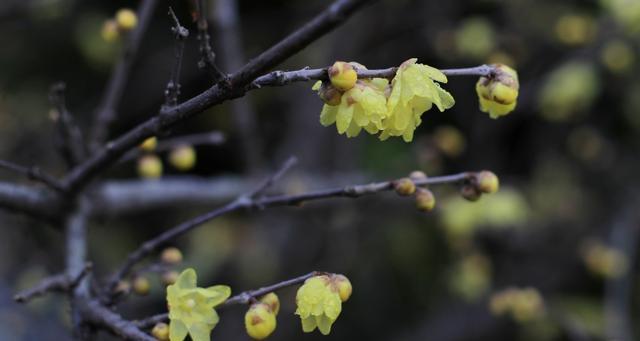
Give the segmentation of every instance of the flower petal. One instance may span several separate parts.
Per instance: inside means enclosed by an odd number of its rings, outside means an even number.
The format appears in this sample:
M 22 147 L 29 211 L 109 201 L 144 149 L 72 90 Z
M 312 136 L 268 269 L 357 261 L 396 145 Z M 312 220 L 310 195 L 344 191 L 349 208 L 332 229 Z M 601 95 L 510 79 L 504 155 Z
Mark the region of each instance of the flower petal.
M 316 329 L 317 326 L 315 317 L 313 316 L 309 316 L 309 317 L 301 319 L 302 326 L 303 332 L 307 333 L 311 332 Z
M 210 327 L 204 323 L 196 323 L 190 326 L 189 327 L 189 334 L 192 340 L 193 341 L 210 341 L 210 336 L 212 328 L 208 328 Z
M 188 268 L 183 271 L 179 276 L 176 281 L 175 284 L 179 289 L 191 289 L 196 288 L 197 280 L 197 276 L 195 270 L 192 268 Z
M 332 324 L 333 324 L 334 320 L 329 319 L 326 315 L 322 315 L 320 316 L 316 316 L 316 323 L 318 328 L 323 335 L 327 335 L 330 333 Z
M 170 341 L 183 341 L 186 337 L 188 330 L 184 323 L 181 321 L 172 319 L 170 322 L 170 328 L 169 326 L 170 332 Z

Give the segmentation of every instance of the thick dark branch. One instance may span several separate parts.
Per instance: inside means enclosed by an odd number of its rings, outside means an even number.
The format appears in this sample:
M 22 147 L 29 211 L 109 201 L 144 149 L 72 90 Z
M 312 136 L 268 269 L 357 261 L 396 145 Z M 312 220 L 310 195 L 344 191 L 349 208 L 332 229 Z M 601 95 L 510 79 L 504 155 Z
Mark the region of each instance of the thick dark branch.
M 228 82 L 223 86 L 215 85 L 202 93 L 175 107 L 162 109 L 160 115 L 154 117 L 132 129 L 93 154 L 91 158 L 71 171 L 63 180 L 65 187 L 71 191 L 76 191 L 87 185 L 89 181 L 118 160 L 126 151 L 142 142 L 146 138 L 157 134 L 162 130 L 195 115 L 212 106 L 227 100 L 241 96 L 246 92 L 245 87 L 258 76 L 305 47 L 309 44 L 341 23 L 359 7 L 369 1 L 362 0 L 338 0 L 310 22 L 250 62 L 238 72 L 231 76 Z
M 72 167 L 80 163 L 85 159 L 86 155 L 85 143 L 80 129 L 66 107 L 65 94 L 66 85 L 63 83 L 56 83 L 51 88 L 49 98 L 52 105 L 55 109 L 57 113 L 56 121 L 57 131 L 57 136 L 60 142 L 60 148 L 63 156 L 69 167 Z
M 137 13 L 139 19 L 138 23 L 134 29 L 130 34 L 118 62 L 113 69 L 112 74 L 100 103 L 96 111 L 94 120 L 91 131 L 91 142 L 93 149 L 97 149 L 108 137 L 110 127 L 117 117 L 117 113 L 118 107 L 132 68 L 141 44 L 143 36 L 150 22 L 158 0 L 144 0 L 140 3 Z
M 302 283 L 310 278 L 325 273 L 323 272 L 314 271 L 307 274 L 294 278 L 290 279 L 268 286 L 253 290 L 243 292 L 230 298 L 215 309 L 228 307 L 233 305 L 248 304 L 253 300 L 272 292 L 288 287 Z M 167 312 L 162 314 L 158 314 L 138 321 L 133 321 L 134 325 L 141 329 L 147 329 L 153 327 L 155 324 L 168 321 L 168 316 Z
M 106 286 L 106 294 L 110 296 L 117 283 L 129 273 L 135 264 L 170 241 L 219 216 L 244 209 L 261 209 L 278 206 L 297 205 L 303 202 L 338 197 L 357 198 L 363 196 L 393 189 L 393 180 L 362 185 L 356 185 L 338 188 L 315 191 L 301 194 L 291 195 L 269 196 L 253 199 L 246 195 L 241 196 L 236 200 L 226 205 L 196 217 L 180 224 L 145 242 L 137 249 L 131 253 L 123 264 L 111 277 Z M 453 175 L 429 178 L 415 181 L 416 186 L 463 182 L 472 178 L 475 173 L 466 172 Z
M 82 271 L 78 274 L 74 276 L 71 276 L 67 273 L 63 273 L 45 278 L 35 286 L 19 293 L 14 296 L 14 300 L 20 303 L 24 303 L 34 298 L 45 295 L 46 293 L 53 292 L 69 293 L 91 269 L 91 264 L 87 263 Z
M 79 311 L 82 315 L 87 323 L 98 326 L 104 327 L 111 332 L 120 337 L 126 340 L 143 341 L 157 341 L 155 338 L 143 332 L 133 323 L 124 319 L 119 315 L 108 308 L 102 305 L 96 300 L 87 299 L 82 301 L 78 304 Z
M 27 214 L 31 216 L 54 222 L 57 221 L 63 208 L 59 199 L 59 195 L 49 189 L 38 189 L 5 182 L 0 182 L 0 206 L 7 209 L 12 212 L 19 212 Z
M 39 168 L 35 166 L 29 167 L 22 166 L 5 160 L 0 160 L 0 168 L 6 169 L 24 176 L 31 180 L 34 180 L 45 184 L 51 188 L 57 191 L 63 191 L 63 187 L 56 178 L 44 172 Z
M 227 76 L 218 67 L 215 62 L 216 56 L 211 46 L 210 36 L 208 32 L 208 24 L 206 16 L 205 4 L 203 0 L 196 0 L 197 10 L 197 21 L 198 33 L 197 38 L 199 42 L 199 51 L 201 55 L 201 58 L 198 62 L 198 67 L 205 70 L 211 77 L 214 83 L 216 83 Z

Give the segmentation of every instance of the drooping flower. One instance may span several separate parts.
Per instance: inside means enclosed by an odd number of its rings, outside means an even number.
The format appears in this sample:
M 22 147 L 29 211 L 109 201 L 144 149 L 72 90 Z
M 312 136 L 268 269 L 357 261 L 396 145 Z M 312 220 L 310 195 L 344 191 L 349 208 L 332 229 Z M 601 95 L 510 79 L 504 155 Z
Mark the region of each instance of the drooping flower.
M 302 324 L 302 328 L 305 333 L 311 332 L 318 328 L 323 335 L 329 335 L 332 325 L 341 313 L 342 305 L 342 301 L 340 291 L 340 287 L 344 285 L 343 276 L 338 278 L 338 275 L 322 275 L 310 278 L 300 287 L 297 293 L 296 298 L 297 309 L 295 314 L 300 316 Z M 344 294 L 345 298 L 349 296 Z
M 349 137 L 354 137 L 358 135 L 363 128 L 371 134 L 376 134 L 381 130 L 383 119 L 387 117 L 386 100 L 384 91 L 388 83 L 387 79 L 377 78 L 369 80 L 358 80 L 355 86 L 341 94 L 340 103 L 336 105 L 324 104 L 320 117 L 321 125 L 328 126 L 335 123 L 339 134 L 345 134 Z M 312 89 L 316 90 L 321 89 L 321 83 L 319 80 Z
M 500 64 L 495 64 L 496 70 L 494 74 L 487 77 L 481 77 L 476 84 L 476 91 L 478 95 L 480 106 L 480 110 L 489 114 L 491 118 L 497 118 L 505 115 L 514 110 L 517 102 L 519 87 L 518 77 L 516 71 L 506 65 Z
M 190 268 L 183 271 L 174 284 L 167 287 L 167 300 L 169 309 L 170 329 L 170 341 L 183 341 L 188 333 L 193 341 L 209 341 L 211 330 L 215 327 L 219 320 L 219 316 L 214 309 L 214 307 L 224 302 L 230 295 L 231 291 L 228 286 L 220 285 L 204 288 L 200 288 L 196 286 L 197 278 L 196 272 Z
M 448 78 L 439 70 L 426 65 L 416 63 L 417 59 L 413 58 L 401 64 L 391 84 L 391 92 L 387 101 L 387 116 L 383 122 L 382 132 L 380 136 L 381 141 L 391 136 L 402 136 L 405 142 L 412 141 L 415 129 L 421 122 L 421 115 L 435 105 L 441 112 L 453 106 L 455 102 L 452 96 L 436 82 L 446 83 Z

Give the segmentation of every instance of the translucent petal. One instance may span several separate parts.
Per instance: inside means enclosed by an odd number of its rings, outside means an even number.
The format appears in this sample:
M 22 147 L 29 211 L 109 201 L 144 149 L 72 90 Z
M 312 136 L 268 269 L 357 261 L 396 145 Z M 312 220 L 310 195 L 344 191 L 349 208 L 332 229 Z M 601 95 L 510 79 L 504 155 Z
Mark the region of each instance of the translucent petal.
M 320 123 L 324 126 L 328 126 L 336 122 L 336 115 L 338 111 L 339 106 L 330 106 L 325 104 L 322 109 L 320 117 Z
M 318 327 L 318 328 L 323 335 L 327 335 L 331 332 L 331 327 L 334 321 L 330 319 L 325 315 L 320 315 L 322 316 L 316 316 L 316 323 Z
M 208 298 L 207 303 L 216 306 L 224 302 L 228 298 L 230 297 L 231 293 L 231 287 L 224 285 L 217 285 L 213 286 L 203 289 L 204 295 Z
M 184 323 L 179 320 L 171 320 L 170 323 L 170 341 L 183 341 L 186 337 L 188 330 Z
M 402 135 L 404 141 L 407 142 L 411 142 L 413 139 L 415 128 L 411 128 L 404 131 L 404 132 Z
M 342 302 L 338 293 L 335 293 L 329 290 L 330 294 L 326 295 L 323 303 L 324 307 L 324 312 L 329 318 L 333 320 L 337 319 L 341 311 Z
M 361 127 L 365 126 L 369 123 L 369 119 L 365 111 L 360 105 L 354 105 L 353 118 L 349 129 L 355 124 Z
M 422 73 L 426 74 L 428 77 L 436 81 L 443 83 L 447 83 L 447 77 L 439 70 L 430 66 L 422 64 L 416 64 L 416 66 L 420 68 Z
M 336 117 L 336 123 L 337 129 L 340 134 L 344 133 L 350 125 L 353 115 L 353 106 L 348 105 L 344 105 L 344 99 L 343 102 L 339 107 Z
M 365 130 L 370 134 L 376 134 L 378 133 L 380 129 L 378 127 L 375 123 L 369 123 L 366 127 L 365 125 Z
M 352 120 L 350 125 L 346 132 L 347 137 L 354 137 L 358 136 L 362 128 L 362 127 L 358 125 L 355 121 L 356 120 Z
M 177 279 L 175 283 L 176 287 L 180 289 L 191 289 L 196 288 L 197 278 L 197 276 L 195 270 L 191 268 L 188 268 L 181 273 Z
M 301 319 L 303 332 L 307 333 L 311 332 L 316 329 L 317 325 L 315 316 L 309 316 L 311 317 Z
M 404 130 L 407 126 L 409 123 L 409 119 L 411 118 L 412 112 L 408 107 L 404 106 L 400 106 L 398 107 L 397 107 L 393 114 L 395 118 L 394 127 L 395 129 L 400 130 Z
M 210 335 L 212 328 L 211 328 L 207 325 L 204 323 L 196 323 L 190 326 L 189 327 L 189 334 L 192 340 L 193 341 L 210 341 Z
M 322 81 L 319 80 L 312 86 L 312 90 L 316 91 L 319 90 L 322 84 Z
M 444 109 L 448 109 L 454 106 L 455 102 L 455 100 L 451 94 L 445 90 L 440 87 L 438 87 L 438 94 Z M 441 111 L 445 111 L 442 108 Z

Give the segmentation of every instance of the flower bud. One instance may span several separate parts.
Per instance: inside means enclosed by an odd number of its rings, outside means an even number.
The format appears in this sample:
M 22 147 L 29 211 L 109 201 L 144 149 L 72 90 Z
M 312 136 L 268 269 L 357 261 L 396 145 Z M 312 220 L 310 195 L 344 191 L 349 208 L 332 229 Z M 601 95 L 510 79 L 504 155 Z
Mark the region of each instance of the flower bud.
M 476 175 L 477 187 L 480 192 L 489 194 L 497 192 L 499 188 L 499 180 L 497 176 L 493 172 L 484 170 L 480 172 Z
M 155 155 L 145 155 L 138 159 L 137 170 L 140 177 L 151 179 L 159 178 L 162 174 L 163 168 L 161 160 Z
M 174 265 L 179 263 L 182 262 L 183 258 L 182 252 L 177 248 L 175 247 L 168 247 L 163 250 L 160 258 L 163 263 Z
M 318 90 L 318 94 L 321 99 L 328 105 L 333 106 L 339 105 L 341 101 L 342 95 L 341 91 L 331 84 L 327 84 L 323 82 Z
M 489 113 L 492 118 L 497 118 L 507 114 L 515 109 L 519 88 L 519 83 L 517 74 L 514 70 L 507 66 L 502 64 L 494 64 L 495 72 L 488 76 L 484 76 L 479 79 L 476 85 L 476 91 L 478 95 L 480 103 L 480 110 Z
M 157 143 L 157 137 L 156 139 L 155 135 L 144 140 L 139 146 L 140 149 L 147 152 L 151 152 L 156 149 Z
M 135 293 L 143 296 L 149 294 L 150 290 L 151 287 L 150 282 L 146 277 L 142 276 L 136 276 L 133 280 L 132 286 Z
M 412 180 L 409 178 L 403 178 L 393 182 L 393 185 L 395 190 L 397 194 L 403 196 L 407 196 L 411 195 L 416 191 L 416 187 Z
M 332 85 L 341 91 L 345 91 L 350 89 L 354 87 L 356 83 L 357 79 L 357 74 L 352 65 L 348 63 L 340 61 L 336 61 L 328 70 L 328 74 Z
M 246 330 L 249 336 L 254 339 L 261 340 L 266 338 L 273 333 L 276 327 L 276 318 L 274 313 L 266 303 L 256 303 L 251 305 L 245 316 L 245 324 Z
M 423 171 L 415 170 L 416 171 L 412 171 L 409 175 L 409 178 L 414 181 L 424 180 L 427 179 L 427 175 Z
M 425 212 L 429 212 L 433 210 L 435 206 L 436 201 L 434 195 L 430 190 L 423 188 L 417 188 L 415 196 L 416 206 L 418 210 Z
M 162 323 L 157 323 L 153 328 L 151 332 L 152 336 L 156 338 L 157 340 L 162 341 L 169 341 L 169 326 L 165 323 L 160 322 Z
M 189 145 L 181 145 L 171 150 L 169 157 L 169 162 L 177 169 L 181 171 L 187 171 L 193 168 L 196 162 L 196 153 L 193 147 Z
M 103 40 L 110 43 L 116 41 L 119 37 L 118 25 L 117 24 L 114 20 L 110 19 L 105 21 L 101 30 L 101 36 Z
M 474 202 L 480 199 L 482 193 L 475 187 L 477 186 L 469 185 L 464 185 L 461 189 L 460 191 L 463 198 L 469 201 Z
M 167 271 L 162 274 L 161 279 L 163 284 L 166 285 L 170 285 L 174 284 L 179 276 L 179 272 L 172 270 L 171 271 Z
M 280 307 L 280 302 L 278 297 L 274 292 L 270 292 L 260 298 L 260 302 L 261 302 L 268 305 L 272 312 L 276 315 L 278 314 Z
M 344 302 L 348 300 L 352 293 L 352 287 L 351 283 L 347 277 L 343 275 L 339 274 L 335 274 L 331 276 L 332 288 L 336 289 L 339 295 L 342 302 Z
M 116 16 L 116 21 L 120 29 L 124 31 L 129 31 L 133 29 L 137 24 L 137 18 L 136 14 L 132 9 L 124 8 L 117 11 Z

